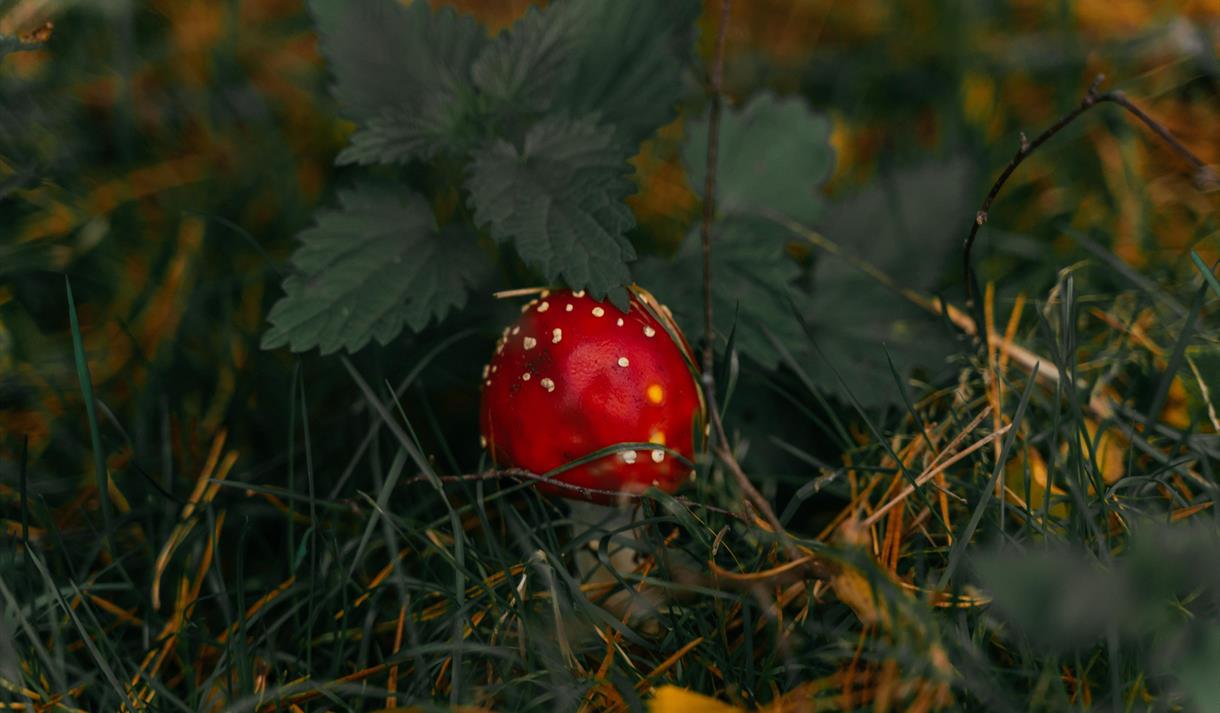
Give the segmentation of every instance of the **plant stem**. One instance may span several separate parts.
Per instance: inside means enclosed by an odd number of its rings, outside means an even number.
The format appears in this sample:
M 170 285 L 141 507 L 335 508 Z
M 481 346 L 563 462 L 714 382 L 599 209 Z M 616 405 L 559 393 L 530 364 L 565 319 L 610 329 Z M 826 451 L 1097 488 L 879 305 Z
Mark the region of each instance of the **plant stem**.
M 701 230 L 703 267 L 704 337 L 702 360 L 703 378 L 706 390 L 713 386 L 714 349 L 715 342 L 713 318 L 711 259 L 711 228 L 715 215 L 715 198 L 719 134 L 722 106 L 722 81 L 727 28 L 730 16 L 731 0 L 723 0 L 714 59 L 710 80 L 710 105 L 708 132 L 707 157 Z

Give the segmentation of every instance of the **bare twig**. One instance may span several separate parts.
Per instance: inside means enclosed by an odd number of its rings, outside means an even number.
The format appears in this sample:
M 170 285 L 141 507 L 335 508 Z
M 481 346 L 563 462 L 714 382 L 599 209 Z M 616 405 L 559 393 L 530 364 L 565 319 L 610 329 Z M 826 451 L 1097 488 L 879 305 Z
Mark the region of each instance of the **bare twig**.
M 703 208 L 701 229 L 703 268 L 704 336 L 702 363 L 705 388 L 709 388 L 713 382 L 714 350 L 715 343 L 713 317 L 711 260 L 711 228 L 715 215 L 715 198 L 719 134 L 722 105 L 722 85 L 725 45 L 730 14 L 731 0 L 723 0 L 717 38 L 717 42 L 710 80 L 710 105 Z
M 976 298 L 974 287 L 975 281 L 972 260 L 972 250 L 979 230 L 988 220 L 990 208 L 1000 191 L 1019 165 L 1036 149 L 1071 123 L 1086 111 L 1104 102 L 1116 104 L 1134 116 L 1165 141 L 1177 153 L 1193 166 L 1201 183 L 1208 183 L 1216 181 L 1214 174 L 1203 161 L 1176 138 L 1161 124 L 1151 117 L 1129 99 L 1122 91 L 1096 92 L 1104 80 L 1104 75 L 1097 75 L 1078 105 L 1037 136 L 1030 142 L 1022 132 L 1019 148 L 1011 160 L 992 185 L 975 217 L 963 247 L 963 275 L 966 287 L 966 302 L 969 307 Z M 976 334 L 986 346 L 988 333 L 975 314 Z
M 709 89 L 711 105 L 709 114 L 707 156 L 701 229 L 703 266 L 704 336 L 701 378 L 715 445 L 711 448 L 730 470 L 747 499 L 747 504 L 753 506 L 785 544 L 785 549 L 791 560 L 801 555 L 789 538 L 770 504 L 752 483 L 729 448 L 727 436 L 720 418 L 715 395 L 714 359 L 715 341 L 713 314 L 711 259 L 711 228 L 715 215 L 719 135 L 722 105 L 722 85 L 725 47 L 732 0 L 723 0 Z

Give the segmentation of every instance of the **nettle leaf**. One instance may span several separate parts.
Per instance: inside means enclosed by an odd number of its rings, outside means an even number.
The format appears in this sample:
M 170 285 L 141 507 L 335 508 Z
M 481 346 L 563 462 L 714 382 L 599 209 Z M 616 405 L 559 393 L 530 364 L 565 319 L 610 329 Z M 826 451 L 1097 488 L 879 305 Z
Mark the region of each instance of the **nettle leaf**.
M 771 335 L 784 346 L 804 341 L 803 329 L 793 311 L 793 302 L 800 309 L 807 305 L 807 297 L 796 283 L 801 274 L 801 268 L 785 253 L 783 230 L 766 219 L 739 217 L 717 222 L 712 253 L 713 298 L 713 320 L 719 346 L 723 347 L 730 332 L 735 328 L 736 349 L 767 368 L 775 368 L 782 358 L 772 342 Z M 674 312 L 675 318 L 688 336 L 699 338 L 703 335 L 702 246 L 699 230 L 695 229 L 687 237 L 674 259 L 646 258 L 636 265 L 634 271 L 637 282 L 651 291 Z
M 717 211 L 722 214 L 768 211 L 782 214 L 802 222 L 810 223 L 821 216 L 825 204 L 817 189 L 829 176 L 834 164 L 834 152 L 829 143 L 830 125 L 828 120 L 816 114 L 799 98 L 780 99 L 770 94 L 760 94 L 741 109 L 724 112 L 721 117 L 716 180 Z M 683 157 L 692 187 L 701 195 L 705 185 L 707 164 L 708 118 L 704 118 L 686 124 Z
M 476 283 L 487 265 L 487 258 L 478 247 L 473 235 L 459 227 L 439 228 L 428 202 L 404 189 L 364 186 L 340 193 L 341 209 L 319 212 L 315 226 L 300 234 L 301 244 L 291 261 L 298 272 L 284 280 L 285 296 L 274 305 L 268 318 L 272 325 L 262 340 L 263 349 L 288 345 L 296 352 L 317 348 L 324 354 L 343 349 L 353 352 L 365 347 L 371 339 L 385 345 L 407 326 L 419 332 L 433 319 L 442 320 L 450 310 L 464 307 L 468 288 Z
M 525 114 L 549 110 L 556 96 L 571 82 L 576 70 L 572 57 L 574 49 L 566 23 L 559 21 L 557 12 L 543 11 L 532 6 L 510 29 L 503 32 L 482 52 L 473 65 L 471 72 L 474 84 L 500 112 Z
M 803 328 L 792 311 L 794 302 L 801 312 L 808 308 L 807 294 L 796 284 L 802 270 L 784 249 L 793 236 L 764 214 L 779 213 L 806 220 L 819 214 L 823 203 L 816 192 L 834 164 L 828 123 L 796 99 L 780 100 L 766 93 L 752 100 L 743 110 L 726 112 L 722 117 L 717 174 L 717 219 L 712 229 L 713 318 L 719 346 L 724 344 L 736 317 L 737 349 L 769 369 L 781 361 L 772 337 L 791 350 L 805 342 Z M 668 302 L 682 324 L 701 332 L 703 307 L 701 242 L 697 228 L 685 241 L 674 261 L 646 260 L 635 270 L 637 281 Z M 701 191 L 706 176 L 707 118 L 687 123 L 683 155 L 693 187 Z
M 635 189 L 629 179 L 628 154 L 611 130 L 588 120 L 549 119 L 539 122 L 528 131 L 521 148 L 498 140 L 474 156 L 467 183 L 476 224 L 489 226 L 492 236 L 499 242 L 512 241 L 520 257 L 549 281 L 564 281 L 574 289 L 587 289 L 598 299 L 609 294 L 623 307 L 627 295 L 621 287 L 631 279 L 627 265 L 636 255 L 624 234 L 634 226 L 634 217 L 623 200 Z
M 634 146 L 676 116 L 676 106 L 685 89 L 683 74 L 684 59 L 693 43 L 694 26 L 703 6 L 699 0 L 569 0 L 555 5 L 547 12 L 557 15 L 554 21 L 568 27 L 573 46 L 574 79 L 562 95 L 562 106 L 576 116 L 597 112 L 602 123 L 613 125 L 620 134 Z
M 814 271 L 812 307 L 809 318 L 813 339 L 850 388 L 852 395 L 868 406 L 900 403 L 900 395 L 888 364 L 887 349 L 903 379 L 915 368 L 936 368 L 953 348 L 952 335 L 942 320 L 917 307 L 835 255 L 820 254 Z M 822 227 L 825 235 L 840 244 L 844 251 L 879 268 L 903 286 L 925 290 L 933 287 L 943 274 L 947 260 L 959 247 L 962 215 L 970 215 L 967 199 L 970 171 L 964 160 L 926 164 L 879 177 L 873 186 L 834 205 Z M 828 391 L 847 397 L 847 390 L 829 368 L 809 369 L 815 381 Z
M 476 57 L 489 42 L 482 27 L 472 18 L 445 6 L 433 12 L 423 0 L 404 4 L 395 0 L 362 0 L 358 2 L 315 0 L 310 4 L 317 21 L 321 48 L 333 77 L 332 92 L 344 114 L 361 125 L 348 148 L 337 158 L 338 163 L 404 162 L 414 158 L 427 159 L 441 152 L 461 152 L 479 135 L 476 125 L 478 102 L 470 80 L 470 69 Z
M 551 3 L 546 10 L 531 9 L 482 53 L 472 71 L 475 84 L 498 114 L 516 116 L 551 112 L 573 116 L 597 115 L 603 125 L 612 126 L 624 141 L 634 146 L 676 116 L 676 106 L 685 89 L 682 68 L 693 39 L 693 27 L 702 6 L 697 0 L 669 0 L 662 2 L 615 0 L 571 0 Z

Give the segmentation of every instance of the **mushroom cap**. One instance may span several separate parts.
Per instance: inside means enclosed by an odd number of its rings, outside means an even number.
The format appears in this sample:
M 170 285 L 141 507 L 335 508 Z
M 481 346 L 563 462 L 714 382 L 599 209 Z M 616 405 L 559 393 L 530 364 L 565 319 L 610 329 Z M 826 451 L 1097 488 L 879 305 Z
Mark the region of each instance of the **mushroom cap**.
M 554 474 L 555 481 L 597 490 L 639 493 L 652 485 L 671 493 L 692 476 L 695 446 L 704 436 L 705 409 L 692 351 L 666 309 L 646 291 L 632 287 L 629 312 L 571 290 L 546 291 L 525 306 L 518 322 L 506 329 L 484 374 L 481 411 L 482 440 L 496 464 L 543 474 L 621 443 L 652 443 L 657 447 L 617 450 Z M 540 483 L 544 492 L 606 503 L 614 498 L 572 488 Z

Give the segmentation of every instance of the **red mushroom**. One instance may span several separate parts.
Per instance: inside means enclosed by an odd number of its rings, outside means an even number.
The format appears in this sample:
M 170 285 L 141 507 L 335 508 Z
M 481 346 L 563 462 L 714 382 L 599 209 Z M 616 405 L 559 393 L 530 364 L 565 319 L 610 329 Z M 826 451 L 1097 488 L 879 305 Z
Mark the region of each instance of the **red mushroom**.
M 653 485 L 670 493 L 693 474 L 694 443 L 704 435 L 705 410 L 692 352 L 668 312 L 646 291 L 633 287 L 628 313 L 586 296 L 584 292 L 545 291 L 524 307 L 521 319 L 506 330 L 484 372 L 481 417 L 482 441 L 497 464 L 543 474 L 618 443 L 655 443 L 653 448 L 622 449 L 557 473 L 554 480 L 601 491 L 640 492 Z M 555 485 L 541 484 L 545 492 L 606 503 L 613 498 Z

